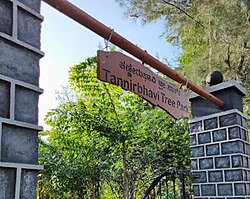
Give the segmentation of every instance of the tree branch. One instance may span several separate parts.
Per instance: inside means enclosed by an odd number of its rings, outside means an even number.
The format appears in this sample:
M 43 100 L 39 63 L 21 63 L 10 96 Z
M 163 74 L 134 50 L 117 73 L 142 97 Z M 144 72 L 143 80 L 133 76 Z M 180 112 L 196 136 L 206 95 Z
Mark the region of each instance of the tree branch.
M 117 122 L 119 126 L 120 134 L 122 132 L 121 127 L 121 123 L 118 116 L 118 113 L 117 113 L 115 105 L 110 93 L 105 83 L 103 83 L 105 89 L 109 97 L 112 107 L 116 117 Z
M 230 57 L 230 44 L 228 45 L 227 54 L 227 58 L 226 62 L 229 68 L 231 68 Z
M 247 21 L 248 22 L 250 22 L 250 9 L 249 9 L 246 15 Z
M 243 66 L 243 64 L 245 60 L 245 56 L 243 53 L 240 57 L 238 66 L 237 71 L 238 69 L 237 73 L 238 71 L 238 76 L 240 74 Z
M 169 5 L 174 7 L 183 13 L 190 18 L 196 23 L 203 27 L 204 28 L 203 24 L 195 19 L 195 18 L 190 15 L 185 11 L 181 8 L 172 3 L 169 2 L 165 0 L 162 0 L 163 2 Z
M 250 49 L 250 46 L 248 46 L 248 42 L 246 41 L 244 41 L 243 48 L 246 49 Z
M 247 43 L 245 40 L 242 47 L 242 52 L 240 58 L 239 59 L 239 63 L 237 69 L 237 75 L 238 79 L 239 79 L 241 71 L 242 70 L 245 59 L 244 49 L 247 45 Z
M 110 187 L 111 191 L 115 194 L 118 199 L 119 197 L 119 195 L 115 189 L 110 182 L 110 179 L 104 179 L 109 187 Z M 115 181 L 115 180 L 114 179 L 114 181 Z M 118 182 L 118 184 L 119 184 L 119 183 Z

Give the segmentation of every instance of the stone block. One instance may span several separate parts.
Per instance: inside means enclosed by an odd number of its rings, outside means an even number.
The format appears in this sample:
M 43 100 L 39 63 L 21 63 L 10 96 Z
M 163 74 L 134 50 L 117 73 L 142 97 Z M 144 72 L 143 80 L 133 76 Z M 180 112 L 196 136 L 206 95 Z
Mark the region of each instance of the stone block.
M 192 172 L 192 175 L 196 177 L 193 178 L 193 183 L 206 183 L 207 182 L 207 178 L 206 173 L 205 171 L 201 171 L 199 172 Z
M 213 165 L 214 167 L 213 162 L 213 158 L 203 158 L 205 159 L 200 159 L 199 162 L 199 168 L 202 169 L 213 169 Z
M 223 182 L 223 172 L 221 171 L 208 171 L 208 174 L 209 182 Z
M 246 118 L 242 117 L 242 127 L 246 129 L 248 129 L 247 121 Z
M 246 171 L 247 177 L 247 181 L 250 181 L 250 171 L 248 170 Z M 248 185 L 250 186 L 250 184 Z M 249 189 L 249 191 L 250 191 L 250 190 Z M 250 195 L 250 194 L 249 193 L 249 195 Z M 250 188 L 250 187 L 249 187 L 249 188 Z
M 198 163 L 196 159 L 192 159 L 194 160 L 191 160 L 191 169 L 194 170 L 198 170 Z
M 231 157 L 232 159 L 232 167 L 243 167 L 243 157 L 240 155 L 235 155 Z
M 39 13 L 40 12 L 41 2 L 40 0 L 17 0 L 20 2 L 29 7 L 35 11 Z
M 200 192 L 199 185 L 194 185 L 193 188 L 194 192 L 193 190 L 194 196 L 200 196 Z
M 241 129 L 241 139 L 245 141 L 247 141 L 246 132 L 245 130 Z
M 197 122 L 191 123 L 189 124 L 190 132 L 193 133 L 202 131 L 202 121 Z
M 219 141 L 223 141 L 227 139 L 226 130 L 227 129 L 221 129 L 219 130 L 213 131 L 212 133 L 213 137 L 213 141 L 215 142 Z
M 18 39 L 31 45 L 39 49 L 40 49 L 40 42 L 41 24 L 41 20 L 24 10 L 22 9 L 18 9 L 18 35 Z
M 202 146 L 198 146 L 200 147 L 192 147 L 191 150 L 191 157 L 203 157 L 204 155 L 204 147 Z
M 249 140 L 248 131 L 247 131 L 243 129 L 241 129 L 241 131 L 245 136 L 245 141 L 249 142 Z
M 16 171 L 15 169 L 5 168 L 0 168 L 0 198 L 3 199 L 14 199 L 15 197 L 15 189 Z
M 245 143 L 244 146 L 245 144 L 245 153 L 246 155 L 250 155 L 250 147 L 249 143 Z
M 244 168 L 248 168 L 248 158 L 245 156 L 243 156 L 243 166 Z
M 213 144 L 211 145 L 207 145 L 206 148 L 206 154 L 207 156 L 220 155 L 219 144 Z
M 242 181 L 243 179 L 243 173 L 241 169 L 237 169 L 239 170 L 227 170 L 223 171 L 225 172 L 225 179 L 227 182 L 231 181 L 229 182 L 236 181 Z
M 192 197 L 195 199 L 209 199 L 211 198 L 203 197 Z
M 211 137 L 210 132 L 206 132 L 204 133 L 199 133 L 198 136 L 198 143 L 201 144 L 210 143 L 211 141 Z
M 233 194 L 233 190 L 231 182 L 230 184 L 219 184 L 217 185 L 218 191 L 218 195 L 221 196 L 232 196 Z
M 12 3 L 10 1 L 2 0 L 0 2 L 0 32 L 2 32 L 9 35 L 12 35 L 12 19 L 13 21 L 12 15 L 13 17 L 12 12 Z
M 231 113 L 233 114 L 230 114 L 219 117 L 220 125 L 220 127 L 224 127 L 234 125 L 241 125 L 241 116 L 236 113 Z
M 217 116 L 216 118 L 212 118 L 210 119 L 204 120 L 204 130 L 208 130 L 218 128 Z
M 8 41 L 0 37 L 0 74 L 19 80 L 32 84 L 39 86 L 39 78 L 40 74 L 39 67 L 39 60 L 41 56 L 38 54 L 19 46 L 14 45 Z
M 193 145 L 197 145 L 197 143 L 196 134 L 192 135 L 190 135 L 190 145 L 193 146 Z
M 0 117 L 7 118 L 11 117 L 10 116 L 10 110 L 9 112 L 10 108 L 10 83 L 2 80 L 0 80 L 0 91 L 1 95 L 0 102 Z
M 27 163 L 28 164 L 37 164 L 38 158 L 38 132 L 35 130 L 28 129 L 20 127 L 10 125 L 6 124 L 3 124 L 2 138 L 2 142 L 1 161 L 4 162 Z
M 246 183 L 246 189 L 247 193 L 245 194 L 250 195 L 250 184 L 248 183 Z
M 222 150 L 222 154 L 229 154 L 240 153 L 244 153 L 244 144 L 240 141 L 234 141 L 230 142 L 224 143 L 221 144 Z
M 36 92 L 20 86 L 16 86 L 15 101 L 15 119 L 19 121 L 36 124 L 38 123 L 38 107 L 39 93 Z
M 204 196 L 216 196 L 216 188 L 214 184 L 208 184 L 206 185 L 201 185 L 201 195 Z
M 246 195 L 246 187 L 245 183 L 236 183 L 234 184 L 235 192 L 236 197 L 237 196 L 242 195 L 240 196 Z
M 229 135 L 229 139 L 238 139 L 236 138 L 240 139 L 240 128 L 238 127 L 233 127 L 228 129 Z
M 244 168 L 242 172 L 243 172 L 243 181 L 247 181 L 247 172 Z
M 21 180 L 20 195 L 20 199 L 36 199 L 36 195 L 37 177 L 37 171 L 35 171 L 23 170 L 21 176 Z
M 225 156 L 223 157 L 216 157 L 215 160 L 215 168 L 230 168 L 230 157 L 229 156 Z

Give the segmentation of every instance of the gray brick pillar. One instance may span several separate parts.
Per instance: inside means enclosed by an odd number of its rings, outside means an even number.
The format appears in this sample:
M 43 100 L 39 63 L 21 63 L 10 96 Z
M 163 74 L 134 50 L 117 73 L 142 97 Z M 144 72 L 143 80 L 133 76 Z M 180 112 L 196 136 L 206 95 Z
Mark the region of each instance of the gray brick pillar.
M 38 99 L 43 90 L 39 88 L 39 61 L 43 54 L 40 50 L 40 34 L 41 24 L 43 17 L 39 14 L 40 10 L 40 0 L 0 0 L 0 96 L 0 187 L 0 199 L 27 199 L 36 199 L 37 172 L 43 168 L 38 165 L 38 132 L 42 130 L 38 125 Z
M 237 81 L 230 81 L 207 88 L 207 91 L 222 99 L 227 105 L 221 110 L 211 103 L 206 101 L 193 93 L 190 97 L 193 119 L 189 122 L 190 128 L 190 136 L 192 171 L 196 177 L 193 181 L 194 195 L 196 199 L 201 198 L 213 199 L 218 198 L 234 198 L 241 199 L 250 198 L 250 153 L 249 142 L 246 118 L 242 112 L 242 98 L 245 94 L 245 90 Z

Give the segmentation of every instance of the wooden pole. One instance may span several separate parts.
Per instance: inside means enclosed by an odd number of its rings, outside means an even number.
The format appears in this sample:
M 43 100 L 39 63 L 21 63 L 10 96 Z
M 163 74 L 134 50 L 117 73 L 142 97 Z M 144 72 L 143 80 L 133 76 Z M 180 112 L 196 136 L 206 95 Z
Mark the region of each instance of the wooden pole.
M 109 28 L 77 7 L 72 4 L 66 0 L 42 0 L 45 2 L 67 16 L 82 25 L 94 32 L 105 39 L 108 40 L 115 45 L 137 58 L 160 72 L 164 74 L 175 81 L 183 85 L 186 85 L 189 89 L 215 104 L 220 107 L 223 107 L 224 102 L 216 97 L 208 93 L 204 90 L 180 74 L 173 70 L 169 67 L 162 63 L 158 60 L 123 37 L 114 31 L 113 29 Z

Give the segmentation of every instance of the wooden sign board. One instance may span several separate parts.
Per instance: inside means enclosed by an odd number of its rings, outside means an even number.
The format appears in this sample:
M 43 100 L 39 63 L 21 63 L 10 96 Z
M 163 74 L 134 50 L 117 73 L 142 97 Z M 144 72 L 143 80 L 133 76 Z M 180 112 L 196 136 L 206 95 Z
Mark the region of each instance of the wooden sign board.
M 98 64 L 97 71 L 97 76 L 99 80 L 113 84 L 122 87 L 122 89 L 130 91 L 136 94 L 150 102 L 155 105 L 160 107 L 165 110 L 176 119 L 185 118 L 189 118 L 189 113 L 188 109 L 189 105 L 188 94 L 187 92 L 183 90 L 178 88 L 177 86 L 166 81 L 161 78 L 154 73 L 139 62 L 119 52 L 113 52 L 97 51 L 97 60 Z

